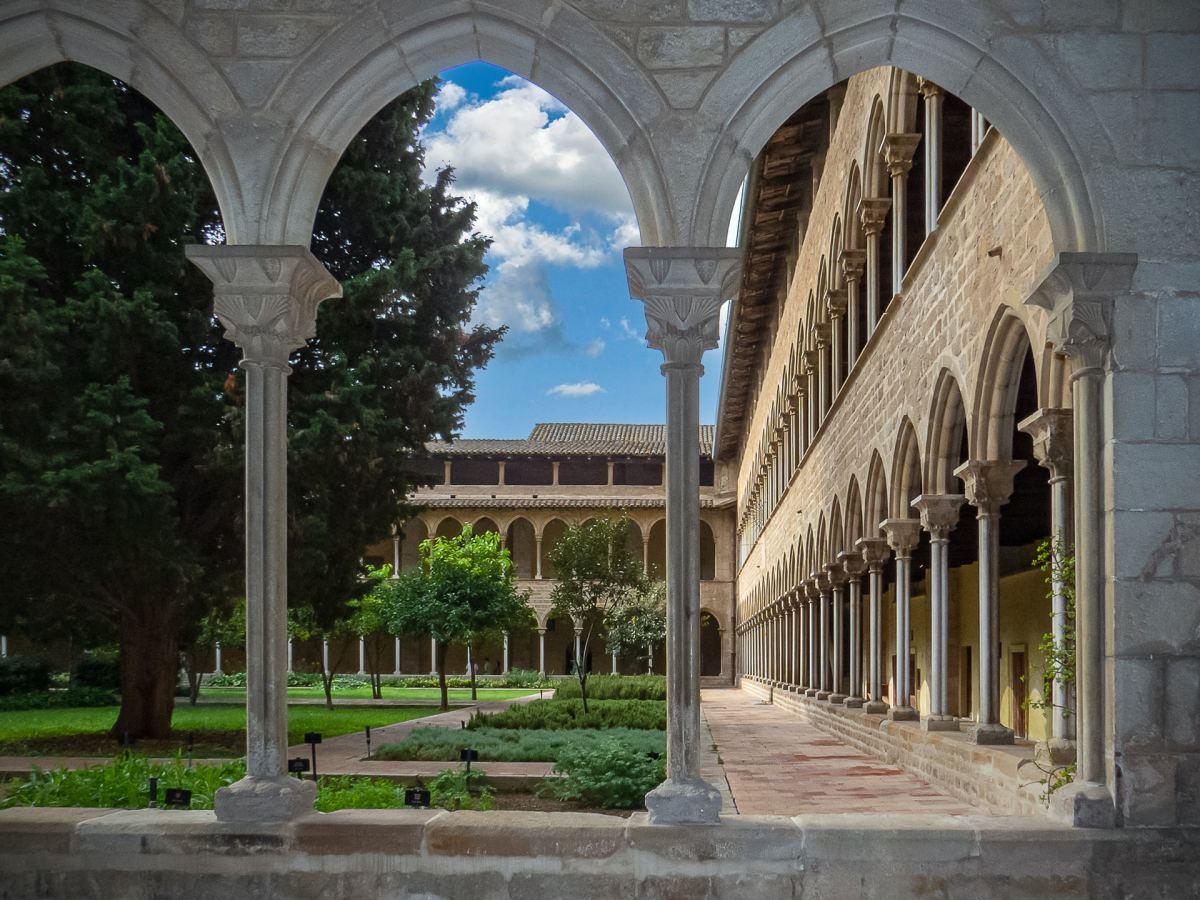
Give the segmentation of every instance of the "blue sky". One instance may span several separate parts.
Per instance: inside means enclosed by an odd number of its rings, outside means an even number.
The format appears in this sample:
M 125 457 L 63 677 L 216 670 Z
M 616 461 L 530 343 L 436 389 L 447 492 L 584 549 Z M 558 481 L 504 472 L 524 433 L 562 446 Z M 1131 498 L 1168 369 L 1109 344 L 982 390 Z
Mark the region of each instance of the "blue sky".
M 645 321 L 639 304 L 629 298 L 621 256 L 623 247 L 640 243 L 627 192 L 607 152 L 574 114 L 539 87 L 487 63 L 472 63 L 443 72 L 437 115 L 424 132 L 428 167 L 454 166 L 459 192 L 479 202 L 478 230 L 495 239 L 487 260 L 491 267 L 475 318 L 510 329 L 494 360 L 478 375 L 476 401 L 467 413 L 463 437 L 524 437 L 537 421 L 662 422 L 665 416 L 664 380 L 659 372 L 661 354 L 644 346 Z M 701 421 L 714 422 L 720 374 L 720 350 L 707 353 L 701 392 Z

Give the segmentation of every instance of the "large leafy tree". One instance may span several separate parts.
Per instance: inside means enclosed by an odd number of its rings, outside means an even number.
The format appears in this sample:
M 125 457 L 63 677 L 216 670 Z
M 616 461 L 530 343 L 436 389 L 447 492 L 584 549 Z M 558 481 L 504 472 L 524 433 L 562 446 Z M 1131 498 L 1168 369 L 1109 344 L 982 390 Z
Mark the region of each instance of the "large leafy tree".
M 66 63 L 37 73 L 0 91 L 0 347 L 0 511 L 2 530 L 0 627 L 48 633 L 59 621 L 120 642 L 123 704 L 114 733 L 164 738 L 169 732 L 180 650 L 194 639 L 212 608 L 230 609 L 242 585 L 242 385 L 237 348 L 223 339 L 211 312 L 211 286 L 184 258 L 184 245 L 223 239 L 217 203 L 196 156 L 179 131 L 146 100 L 114 78 Z M 475 208 L 453 196 L 449 171 L 424 185 L 419 128 L 432 115 L 434 86 L 426 83 L 389 104 L 361 131 L 333 175 L 318 214 L 312 249 L 344 285 L 345 299 L 322 305 L 316 341 L 295 356 L 290 405 L 290 591 L 325 623 L 344 616 L 346 600 L 361 592 L 359 559 L 366 545 L 384 537 L 410 489 L 426 480 L 419 457 L 425 440 L 452 437 L 472 396 L 473 372 L 488 360 L 499 332 L 469 325 L 487 242 L 471 232 Z
M 586 683 L 589 674 L 585 663 L 596 626 L 605 622 L 614 610 L 632 602 L 648 590 L 641 559 L 630 550 L 628 537 L 630 524 L 625 517 L 595 518 L 567 528 L 549 554 L 559 578 L 551 595 L 555 611 L 568 617 L 582 628 L 580 651 L 574 667 L 580 686 L 583 709 L 587 711 Z
M 641 589 L 627 594 L 609 610 L 605 618 L 606 646 L 609 651 L 620 656 L 646 661 L 648 671 L 652 666 L 654 648 L 663 642 L 666 636 L 666 582 L 646 580 Z
M 467 644 L 500 634 L 533 627 L 534 619 L 526 597 L 515 589 L 515 573 L 508 550 L 501 547 L 499 535 L 493 532 L 474 534 L 470 526 L 466 526 L 455 538 L 435 538 L 421 542 L 418 566 L 394 579 L 377 582 L 375 591 L 385 595 L 388 611 L 387 619 L 392 633 L 418 636 L 431 635 L 437 648 L 436 658 L 442 709 L 448 709 L 445 650 L 451 644 Z

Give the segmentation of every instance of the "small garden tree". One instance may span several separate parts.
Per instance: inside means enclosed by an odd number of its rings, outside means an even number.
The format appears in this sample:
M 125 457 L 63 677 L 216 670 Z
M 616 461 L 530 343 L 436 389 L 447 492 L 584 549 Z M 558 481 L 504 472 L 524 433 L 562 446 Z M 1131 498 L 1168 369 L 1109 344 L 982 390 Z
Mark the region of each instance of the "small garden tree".
M 459 535 L 451 539 L 435 538 L 421 542 L 419 565 L 398 578 L 382 581 L 377 590 L 385 594 L 386 620 L 393 634 L 431 635 L 436 645 L 436 661 L 442 709 L 448 709 L 445 656 L 447 646 L 452 643 L 466 644 L 485 635 L 531 627 L 533 617 L 525 596 L 515 590 L 515 575 L 508 551 L 500 546 L 499 534 L 493 533 L 475 534 L 470 526 L 465 526 Z
M 189 702 L 192 706 L 197 703 L 201 678 L 213 647 L 219 642 L 223 648 L 245 645 L 245 599 L 239 599 L 231 609 L 214 608 L 197 623 L 181 655 L 188 683 Z
M 666 635 L 666 595 L 664 582 L 646 580 L 641 591 L 631 594 L 612 608 L 604 621 L 608 650 L 618 655 L 647 661 L 648 667 L 653 657 L 653 648 L 662 642 Z
M 347 651 L 353 631 L 350 622 L 347 603 L 347 612 L 343 617 L 327 619 L 329 623 L 324 625 L 311 605 L 288 609 L 288 636 L 296 640 L 321 640 L 323 645 L 320 672 L 327 709 L 333 709 L 332 686 L 335 672 L 342 667 L 347 655 Z
M 640 595 L 646 590 L 641 560 L 629 549 L 627 540 L 629 521 L 624 516 L 617 518 L 592 519 L 581 524 L 568 527 L 549 555 L 559 575 L 552 596 L 555 611 L 584 626 L 580 650 L 575 661 L 575 674 L 579 681 L 583 709 L 587 711 L 586 683 L 588 675 L 585 663 L 596 624 L 605 622 L 612 610 Z
M 361 598 L 350 601 L 348 605 L 352 611 L 348 623 L 349 630 L 358 635 L 363 642 L 365 668 L 369 675 L 373 699 L 382 699 L 381 682 L 383 669 L 393 637 L 388 629 L 388 586 L 392 573 L 391 566 L 385 565 L 379 568 L 368 567 L 367 579 L 371 586 Z

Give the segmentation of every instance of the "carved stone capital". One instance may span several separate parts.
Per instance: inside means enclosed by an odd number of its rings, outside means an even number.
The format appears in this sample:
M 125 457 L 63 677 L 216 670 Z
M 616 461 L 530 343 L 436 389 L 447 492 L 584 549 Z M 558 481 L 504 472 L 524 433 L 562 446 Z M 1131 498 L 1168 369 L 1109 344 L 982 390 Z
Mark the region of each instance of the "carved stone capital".
M 866 259 L 866 251 L 862 249 L 844 249 L 842 253 L 842 268 L 843 278 L 848 282 L 856 282 L 861 279 L 865 271 Z
M 905 174 L 910 170 L 913 164 L 913 154 L 922 137 L 921 133 L 898 133 L 885 135 L 880 150 L 881 155 L 890 173 L 893 177 Z
M 863 228 L 867 235 L 876 235 L 881 232 L 886 223 L 891 204 L 891 197 L 883 197 L 881 198 L 862 198 L 859 203 L 858 214 Z
M 966 497 L 961 494 L 922 494 L 912 501 L 911 506 L 919 511 L 921 526 L 936 539 L 944 539 L 958 522 L 959 510 Z
M 907 518 L 890 518 L 882 521 L 879 526 L 886 534 L 888 544 L 897 557 L 908 557 L 919 541 L 921 525 L 920 520 Z
M 953 471 L 964 483 L 965 494 L 968 502 L 979 510 L 979 515 L 994 514 L 1010 499 L 1014 486 L 1014 476 L 1026 466 L 1025 460 L 1009 461 L 987 460 L 969 460 Z
M 1138 258 L 1134 253 L 1061 252 L 1056 258 L 1038 286 L 1026 302 L 1050 312 L 1053 318 L 1048 334 L 1059 351 L 1074 358 L 1082 370 L 1104 367 L 1107 361 L 1112 339 L 1111 316 L 1116 297 L 1130 290 Z
M 820 350 L 815 348 L 803 350 L 804 361 L 807 367 L 807 373 L 810 374 L 818 370 L 820 362 Z
M 307 248 L 294 245 L 189 245 L 185 251 L 187 258 L 209 277 L 214 286 L 214 312 L 225 328 L 225 336 L 243 350 L 243 363 L 287 369 L 290 354 L 315 336 L 317 307 L 324 300 L 343 296 L 341 286 Z
M 828 593 L 832 587 L 829 575 L 825 570 L 817 570 L 811 574 L 811 579 L 819 595 Z
M 832 341 L 832 325 L 828 322 L 819 322 L 813 326 L 813 331 L 814 339 L 818 347 L 822 348 L 829 345 Z
M 879 538 L 862 538 L 857 540 L 855 545 L 868 569 L 877 569 L 887 562 L 891 554 L 887 541 Z
M 841 562 L 835 562 L 826 565 L 826 571 L 829 582 L 834 589 L 838 588 L 845 584 L 848 579 L 847 574 Z
M 832 317 L 842 316 L 847 310 L 848 299 L 847 292 L 845 289 L 829 289 L 826 293 L 825 301 L 827 306 L 828 314 Z
M 1032 437 L 1034 454 L 1039 464 L 1050 472 L 1052 478 L 1070 478 L 1073 472 L 1074 450 L 1073 415 L 1072 410 L 1064 408 L 1042 408 L 1018 424 L 1019 429 Z
M 924 77 L 917 77 L 918 88 L 923 96 L 927 101 L 939 95 L 943 94 L 943 89 L 935 83 Z
M 865 561 L 861 552 L 848 551 L 844 551 L 838 554 L 838 559 L 846 575 L 850 579 L 855 579 L 860 577 L 865 573 L 867 566 Z
M 717 347 L 719 310 L 722 303 L 737 294 L 741 271 L 741 251 L 733 248 L 687 247 L 631 247 L 623 251 L 631 297 L 644 302 L 647 325 L 647 343 L 663 353 L 667 365 L 699 366 L 703 351 Z

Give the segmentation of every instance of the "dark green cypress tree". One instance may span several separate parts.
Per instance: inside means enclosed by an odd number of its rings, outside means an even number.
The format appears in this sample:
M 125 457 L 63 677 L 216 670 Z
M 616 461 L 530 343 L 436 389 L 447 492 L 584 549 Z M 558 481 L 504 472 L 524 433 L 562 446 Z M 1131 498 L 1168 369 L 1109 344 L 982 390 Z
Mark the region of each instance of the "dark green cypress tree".
M 0 421 L 1 627 L 45 631 L 55 621 L 83 626 L 93 639 L 117 638 L 122 656 L 122 710 L 113 734 L 155 738 L 168 735 L 180 648 L 205 612 L 232 601 L 242 592 L 242 391 L 236 347 L 224 340 L 211 312 L 211 286 L 183 257 L 185 244 L 222 239 L 217 204 L 201 166 L 181 133 L 145 99 L 115 79 L 81 66 L 64 64 L 37 73 L 0 91 Z M 421 444 L 458 429 L 476 369 L 486 362 L 500 333 L 467 325 L 487 243 L 471 233 L 474 209 L 451 196 L 448 172 L 432 188 L 420 185 L 419 127 L 431 113 L 432 86 L 425 85 L 397 99 L 371 120 L 334 174 L 319 214 L 313 249 L 346 286 L 346 298 L 322 305 L 318 341 L 294 357 L 290 418 L 292 600 L 329 614 L 357 590 L 358 558 L 369 543 L 383 538 L 419 474 Z

